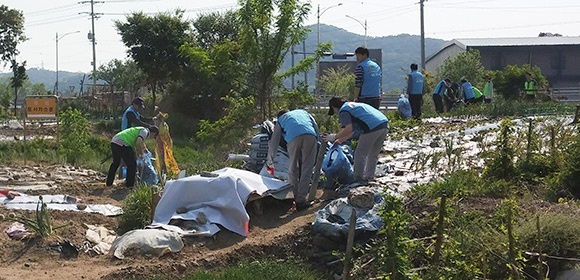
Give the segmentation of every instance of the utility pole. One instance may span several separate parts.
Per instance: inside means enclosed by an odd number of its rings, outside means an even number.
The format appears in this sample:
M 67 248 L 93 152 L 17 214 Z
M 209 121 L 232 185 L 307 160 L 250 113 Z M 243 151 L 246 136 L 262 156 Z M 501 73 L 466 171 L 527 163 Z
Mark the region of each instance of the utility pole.
M 424 17 L 424 2 L 427 0 L 420 0 L 420 15 L 421 35 L 421 70 L 425 70 L 425 44 Z
M 90 33 L 88 34 L 88 38 L 92 43 L 92 63 L 93 69 L 92 73 L 93 87 L 93 96 L 96 92 L 96 43 L 95 28 L 94 23 L 95 19 L 99 14 L 94 13 L 94 4 L 97 3 L 105 3 L 101 1 L 97 1 L 91 0 L 89 1 L 83 1 L 78 3 L 83 4 L 90 3 L 91 5 L 91 11 L 89 15 L 90 15 L 91 19 L 91 25 L 92 29 Z

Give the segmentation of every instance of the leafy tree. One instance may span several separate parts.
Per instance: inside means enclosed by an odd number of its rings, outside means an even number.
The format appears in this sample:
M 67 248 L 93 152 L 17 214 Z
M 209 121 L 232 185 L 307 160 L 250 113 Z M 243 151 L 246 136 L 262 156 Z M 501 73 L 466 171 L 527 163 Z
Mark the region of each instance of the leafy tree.
M 471 50 L 459 53 L 456 57 L 448 58 L 444 61 L 444 64 L 437 68 L 435 77 L 436 77 L 437 82 L 445 78 L 449 78 L 453 81 L 459 82 L 462 77 L 466 78 L 475 86 L 483 83 L 483 78 L 485 71 L 483 66 L 480 61 L 480 54 L 478 50 Z
M 310 10 L 310 4 L 303 4 L 296 0 L 282 0 L 278 1 L 268 0 L 244 0 L 240 1 L 242 7 L 239 11 L 240 23 L 240 41 L 242 45 L 243 62 L 249 67 L 246 76 L 247 85 L 244 93 L 255 97 L 259 109 L 263 119 L 272 114 L 271 102 L 270 98 L 274 89 L 279 86 L 284 75 L 277 74 L 287 53 L 292 45 L 296 45 L 306 37 L 307 31 L 302 25 Z
M 114 59 L 106 64 L 100 66 L 97 70 L 96 74 L 97 78 L 103 80 L 109 84 L 111 88 L 111 91 L 118 90 L 125 90 L 133 92 L 136 92 L 138 85 L 145 81 L 145 77 L 143 71 L 140 69 L 135 61 L 129 59 L 124 61 L 116 59 Z
M 0 60 L 4 62 L 4 66 L 9 61 L 13 60 L 14 58 L 19 52 L 17 48 L 17 44 L 26 40 L 26 38 L 23 33 L 24 31 L 24 17 L 21 11 L 17 10 L 11 9 L 4 5 L 0 5 Z
M 234 11 L 228 11 L 224 13 L 219 13 L 217 12 L 201 15 L 193 22 L 194 32 L 193 30 L 198 46 L 205 49 L 209 49 L 216 44 L 226 41 L 236 41 L 239 35 L 239 27 L 237 15 Z
M 61 125 L 59 125 L 59 132 L 61 136 L 60 145 L 60 149 L 68 163 L 75 165 L 79 162 L 81 157 L 86 154 L 89 149 L 88 143 L 90 134 L 87 128 L 89 124 L 88 121 L 79 110 L 68 107 L 65 111 L 61 112 L 59 117 L 60 119 Z
M 494 91 L 502 95 L 507 99 L 517 99 L 522 91 L 524 83 L 526 80 L 525 74 L 528 72 L 532 73 L 532 77 L 537 83 L 537 89 L 547 85 L 547 81 L 541 72 L 541 69 L 537 66 L 531 67 L 527 63 L 521 67 L 514 65 L 507 65 L 504 69 L 492 72 L 491 75 L 494 85 Z
M 148 16 L 142 12 L 134 13 L 127 17 L 127 22 L 115 21 L 116 28 L 121 36 L 124 44 L 129 48 L 128 53 L 143 71 L 147 77 L 148 82 L 151 86 L 154 105 L 156 102 L 156 91 L 160 83 L 179 73 L 184 62 L 179 56 L 179 49 L 184 43 L 193 41 L 191 26 L 189 22 L 183 19 L 183 10 L 176 10 L 173 14 L 165 13 L 161 13 L 153 17 Z
M 21 65 L 14 60 L 12 60 L 12 66 L 11 66 L 13 73 L 13 77 L 10 78 L 10 82 L 11 86 L 14 90 L 14 115 L 16 116 L 17 112 L 16 103 L 17 103 L 18 89 L 22 87 L 26 79 L 28 79 L 25 66 L 26 65 L 26 61 L 24 61 Z

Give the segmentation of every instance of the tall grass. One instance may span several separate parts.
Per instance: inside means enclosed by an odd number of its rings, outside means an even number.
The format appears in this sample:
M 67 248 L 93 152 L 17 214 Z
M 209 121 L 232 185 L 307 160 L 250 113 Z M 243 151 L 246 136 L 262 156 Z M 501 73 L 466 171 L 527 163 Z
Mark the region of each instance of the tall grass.
M 286 280 L 307 280 L 324 279 L 319 275 L 318 275 L 303 265 L 289 262 L 282 262 L 270 259 L 265 259 L 257 261 L 240 263 L 237 266 L 229 267 L 219 271 L 209 271 L 203 270 L 197 271 L 192 274 L 185 277 L 188 280 L 206 280 L 210 279 L 215 280 L 228 280 L 232 279 L 241 280 L 267 279 Z

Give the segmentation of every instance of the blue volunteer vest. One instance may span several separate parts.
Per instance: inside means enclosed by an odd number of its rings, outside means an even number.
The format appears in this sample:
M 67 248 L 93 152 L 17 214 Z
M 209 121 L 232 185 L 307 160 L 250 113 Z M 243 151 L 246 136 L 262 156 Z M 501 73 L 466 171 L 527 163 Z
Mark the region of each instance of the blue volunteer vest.
M 359 65 L 363 70 L 363 81 L 360 93 L 360 97 L 379 97 L 381 94 L 381 69 L 378 64 L 368 58 L 359 63 Z
M 444 85 L 445 83 L 446 82 L 442 80 L 437 84 L 433 93 L 433 95 L 438 95 L 443 96 L 445 92 L 446 88 Z
M 465 101 L 466 100 L 473 99 L 475 98 L 475 94 L 472 86 L 470 82 L 465 82 L 461 84 L 464 96 Z
M 140 114 L 132 107 L 134 106 L 129 106 L 124 112 L 123 114 L 121 126 L 121 130 L 124 130 L 130 127 L 131 127 L 128 120 L 127 115 L 128 112 L 133 112 L 137 118 L 140 118 Z
M 359 124 L 364 133 L 371 131 L 380 125 L 388 122 L 387 117 L 383 113 L 371 106 L 367 104 L 363 103 L 349 102 L 345 102 L 339 110 L 339 113 L 345 111 L 351 115 L 353 119 L 353 123 Z
M 309 113 L 301 109 L 297 109 L 288 112 L 284 114 L 279 118 L 278 117 L 278 122 L 283 130 L 284 139 L 289 144 L 295 137 L 306 134 L 317 136 L 314 126 L 310 117 Z
M 424 79 L 422 73 L 419 72 L 415 70 L 410 73 L 410 77 L 408 77 L 412 79 L 412 88 L 410 92 L 410 94 L 423 94 Z

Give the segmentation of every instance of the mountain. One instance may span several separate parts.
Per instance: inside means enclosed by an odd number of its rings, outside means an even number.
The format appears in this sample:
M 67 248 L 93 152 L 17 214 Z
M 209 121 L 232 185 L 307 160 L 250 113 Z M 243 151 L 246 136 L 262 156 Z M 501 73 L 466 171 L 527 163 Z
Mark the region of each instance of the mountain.
M 402 89 L 406 86 L 405 77 L 410 71 L 409 67 L 411 63 L 416 63 L 420 65 L 421 59 L 420 36 L 416 35 L 402 34 L 394 36 L 374 37 L 367 37 L 367 47 L 370 49 L 382 49 L 383 90 L 388 91 L 391 89 Z M 332 42 L 333 46 L 333 53 L 354 53 L 355 49 L 364 44 L 365 39 L 364 35 L 355 34 L 334 26 L 320 24 L 320 43 Z M 308 26 L 311 30 L 305 42 L 305 48 L 301 45 L 295 47 L 295 52 L 300 53 L 295 55 L 296 62 L 303 57 L 303 53 L 307 53 L 307 56 L 314 52 L 317 42 L 317 29 L 316 25 Z M 440 39 L 425 38 L 425 52 L 426 56 L 436 52 L 447 42 Z M 310 85 L 314 86 L 315 71 L 313 68 L 308 74 L 307 79 Z M 282 69 L 288 69 L 292 63 L 290 55 L 284 62 Z M 304 76 L 298 76 L 294 80 L 304 80 Z M 288 81 L 284 83 L 288 85 Z
M 373 37 L 367 37 L 367 45 L 369 49 L 382 49 L 383 90 L 398 89 L 402 90 L 405 86 L 405 75 L 410 71 L 408 66 L 412 63 L 420 64 L 420 35 L 399 34 L 395 36 Z M 354 34 L 343 29 L 328 25 L 320 24 L 320 43 L 331 41 L 333 45 L 333 53 L 353 53 L 356 48 L 364 44 L 365 39 L 363 35 Z M 84 73 L 59 71 L 59 91 L 66 95 L 71 94 L 69 86 L 75 86 L 74 91 L 78 93 Z M 47 90 L 53 91 L 56 77 L 55 71 L 35 68 L 27 69 L 30 82 L 44 84 Z M 310 31 L 304 45 L 295 46 L 295 63 L 305 55 L 313 55 L 317 42 L 317 27 L 309 25 Z M 446 41 L 439 39 L 425 38 L 425 50 L 426 56 L 435 52 L 443 46 Z M 314 86 L 315 70 L 313 68 L 306 76 L 312 90 Z M 285 59 L 281 71 L 287 70 L 292 64 L 290 52 Z M 0 74 L 0 79 L 11 77 L 11 73 Z M 299 75 L 294 80 L 304 80 L 304 75 Z M 290 88 L 290 79 L 286 79 L 285 84 Z M 85 83 L 89 80 L 87 75 Z M 350 60 L 355 60 L 351 56 Z

